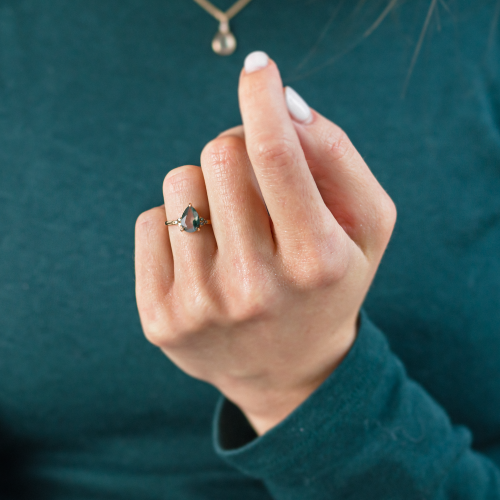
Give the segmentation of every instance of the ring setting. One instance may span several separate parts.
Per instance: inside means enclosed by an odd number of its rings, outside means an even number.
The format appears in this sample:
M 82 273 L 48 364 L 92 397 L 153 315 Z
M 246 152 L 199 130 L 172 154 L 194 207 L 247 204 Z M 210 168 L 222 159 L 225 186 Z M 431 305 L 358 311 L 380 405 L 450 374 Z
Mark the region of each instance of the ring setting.
M 173 225 L 179 225 L 181 231 L 184 231 L 189 233 L 193 233 L 201 230 L 201 226 L 202 227 L 207 224 L 211 224 L 211 221 L 200 216 L 190 202 L 188 206 L 184 211 L 181 217 L 177 219 L 170 221 L 167 220 L 164 224 L 168 226 Z

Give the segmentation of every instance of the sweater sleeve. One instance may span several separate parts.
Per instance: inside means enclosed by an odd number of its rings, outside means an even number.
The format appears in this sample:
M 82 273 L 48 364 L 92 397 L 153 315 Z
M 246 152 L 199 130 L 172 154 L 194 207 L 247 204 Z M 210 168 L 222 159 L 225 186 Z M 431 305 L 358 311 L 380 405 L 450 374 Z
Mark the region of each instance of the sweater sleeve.
M 372 324 L 366 314 L 362 313 L 358 336 L 351 350 L 337 370 L 303 403 L 282 422 L 262 436 L 257 437 L 241 411 L 224 397 L 219 401 L 214 418 L 214 446 L 219 456 L 244 473 L 264 481 L 275 500 L 331 500 L 335 499 L 376 500 L 402 499 L 471 500 L 500 499 L 500 471 L 491 459 L 471 449 L 471 434 L 466 428 L 453 425 L 443 408 L 417 383 L 408 377 L 401 362 L 390 350 L 384 335 Z

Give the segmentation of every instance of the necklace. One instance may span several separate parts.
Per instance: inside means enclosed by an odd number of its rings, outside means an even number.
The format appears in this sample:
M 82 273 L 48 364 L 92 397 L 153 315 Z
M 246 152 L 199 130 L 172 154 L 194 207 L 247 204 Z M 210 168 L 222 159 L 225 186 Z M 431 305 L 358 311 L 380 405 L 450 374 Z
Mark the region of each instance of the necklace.
M 212 47 L 215 53 L 222 55 L 230 55 L 235 51 L 237 43 L 235 38 L 229 27 L 229 20 L 241 11 L 251 0 L 238 0 L 225 12 L 223 12 L 207 0 L 193 0 L 215 18 L 219 21 L 219 29 L 212 41 Z

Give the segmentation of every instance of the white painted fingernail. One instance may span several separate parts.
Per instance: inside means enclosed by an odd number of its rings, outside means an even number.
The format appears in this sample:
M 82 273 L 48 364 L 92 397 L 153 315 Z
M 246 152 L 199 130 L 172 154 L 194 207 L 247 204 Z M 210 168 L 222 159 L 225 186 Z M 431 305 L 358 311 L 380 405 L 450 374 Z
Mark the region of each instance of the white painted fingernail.
M 300 123 L 307 124 L 312 121 L 312 114 L 310 108 L 300 95 L 294 90 L 291 87 L 287 86 L 285 88 L 285 98 L 288 109 L 293 119 Z
M 269 59 L 268 55 L 262 51 L 254 51 L 247 55 L 244 62 L 244 68 L 246 73 L 251 73 L 267 66 Z

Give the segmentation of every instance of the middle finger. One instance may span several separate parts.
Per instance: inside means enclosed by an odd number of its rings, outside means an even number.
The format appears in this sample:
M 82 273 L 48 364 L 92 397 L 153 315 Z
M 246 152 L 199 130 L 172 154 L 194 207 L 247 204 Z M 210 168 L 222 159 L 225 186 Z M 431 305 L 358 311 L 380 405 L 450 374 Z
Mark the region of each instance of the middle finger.
M 242 257 L 265 253 L 274 249 L 274 243 L 271 232 L 269 217 L 251 164 L 246 149 L 243 127 L 231 129 L 221 134 L 206 145 L 201 154 L 201 163 L 207 187 L 208 196 L 212 210 L 213 224 L 214 231 L 220 253 L 236 254 Z

